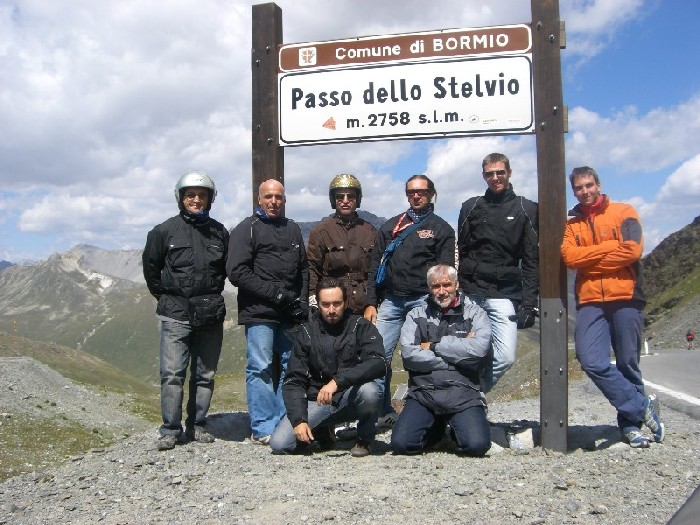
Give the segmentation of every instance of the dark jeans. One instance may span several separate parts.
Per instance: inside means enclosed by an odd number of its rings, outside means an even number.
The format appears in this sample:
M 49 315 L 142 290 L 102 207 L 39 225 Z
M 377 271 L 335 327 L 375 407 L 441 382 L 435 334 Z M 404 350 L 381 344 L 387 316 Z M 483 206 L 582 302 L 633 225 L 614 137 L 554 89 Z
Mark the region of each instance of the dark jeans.
M 617 411 L 618 426 L 624 431 L 641 426 L 647 403 L 641 371 L 639 365 L 642 343 L 643 311 L 625 300 L 606 303 L 596 303 L 583 305 L 577 312 L 575 335 L 576 355 L 583 370 L 591 379 Z M 615 356 L 615 364 L 611 364 L 610 355 L 611 348 Z
M 448 422 L 451 428 L 451 436 L 458 446 L 458 453 L 470 456 L 479 457 L 484 456 L 491 446 L 490 431 L 484 407 L 476 406 L 451 414 L 437 415 L 431 410 L 414 399 L 407 399 L 404 407 L 392 429 L 391 446 L 396 454 L 416 454 L 422 451 L 426 446 L 439 440 Z
M 188 367 L 190 368 L 189 393 L 187 408 L 186 427 L 197 425 L 204 425 L 214 389 L 214 378 L 221 350 L 223 335 L 223 322 L 210 326 L 193 329 L 189 325 L 170 321 L 161 321 L 160 362 L 161 394 L 161 408 L 163 423 L 159 433 L 179 435 L 182 430 L 181 420 L 182 414 L 183 388 Z

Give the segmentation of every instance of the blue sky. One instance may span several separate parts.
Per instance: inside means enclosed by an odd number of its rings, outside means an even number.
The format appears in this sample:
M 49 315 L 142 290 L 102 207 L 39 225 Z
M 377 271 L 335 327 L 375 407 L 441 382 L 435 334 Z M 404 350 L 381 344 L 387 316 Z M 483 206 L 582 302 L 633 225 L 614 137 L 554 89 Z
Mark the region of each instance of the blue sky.
M 14 262 L 42 259 L 83 242 L 109 249 L 142 248 L 148 229 L 177 212 L 171 188 L 181 173 L 196 168 L 210 172 L 220 191 L 211 214 L 230 228 L 251 212 L 250 88 L 251 2 L 239 0 L 200 0 L 95 2 L 87 0 L 0 0 L 0 207 L 0 258 Z M 666 236 L 691 222 L 700 212 L 700 79 L 698 68 L 700 3 L 680 0 L 560 0 L 560 11 L 567 28 L 567 49 L 562 50 L 563 100 L 569 107 L 569 132 L 565 138 L 567 172 L 577 165 L 591 165 L 600 172 L 605 193 L 636 206 L 643 220 L 647 252 Z M 402 184 L 411 173 L 427 173 L 436 183 L 439 195 L 435 211 L 454 225 L 462 201 L 485 190 L 479 166 L 485 154 L 499 150 L 511 158 L 515 191 L 537 200 L 535 140 L 529 136 L 386 142 L 292 148 L 286 150 L 287 215 L 301 221 L 316 220 L 330 213 L 327 197 L 328 181 L 339 172 L 355 173 L 364 185 L 363 209 L 388 218 L 406 208 Z M 401 2 L 302 0 L 281 0 L 286 43 L 331 40 L 359 36 L 530 22 L 529 0 L 405 0 Z

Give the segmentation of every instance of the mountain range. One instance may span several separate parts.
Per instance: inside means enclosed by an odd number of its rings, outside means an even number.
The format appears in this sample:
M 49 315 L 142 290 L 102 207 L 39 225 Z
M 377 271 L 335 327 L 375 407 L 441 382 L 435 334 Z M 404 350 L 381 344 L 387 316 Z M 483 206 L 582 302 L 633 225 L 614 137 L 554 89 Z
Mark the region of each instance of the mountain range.
M 159 373 L 159 327 L 155 315 L 156 302 L 147 289 L 143 276 L 141 256 L 143 250 L 107 250 L 87 244 L 79 244 L 63 254 L 53 254 L 48 259 L 32 264 L 8 264 L 0 270 L 0 332 L 78 349 L 98 357 L 139 379 L 150 381 L 157 380 Z M 236 290 L 228 281 L 224 294 L 227 310 L 219 372 L 241 374 L 245 367 L 245 340 L 243 327 L 237 324 Z M 375 225 L 382 225 L 385 219 L 361 210 L 360 216 Z M 310 231 L 318 222 L 299 222 L 306 243 Z
M 82 350 L 99 357 L 137 378 L 152 381 L 158 377 L 159 343 L 158 322 L 155 317 L 155 300 L 148 292 L 143 279 L 140 250 L 105 250 L 95 246 L 81 244 L 62 254 L 54 254 L 47 259 L 31 265 L 11 264 L 0 271 L 0 331 L 40 341 L 46 341 Z M 665 239 L 643 261 L 648 299 L 647 332 L 658 343 L 676 340 L 689 326 L 700 327 L 698 312 L 700 308 L 700 216 L 689 225 Z M 228 312 L 224 327 L 224 343 L 219 369 L 220 373 L 242 373 L 245 365 L 245 341 L 243 329 L 237 323 L 235 289 L 229 285 L 224 293 Z M 366 220 L 381 224 L 385 219 L 364 213 Z M 300 223 L 306 236 L 315 223 Z M 536 343 L 538 332 L 522 338 Z
M 31 265 L 11 265 L 0 272 L 0 331 L 82 350 L 99 357 L 138 378 L 151 380 L 159 376 L 159 329 L 155 314 L 155 299 L 150 295 L 143 279 L 141 268 L 141 252 L 137 250 L 120 251 L 104 250 L 94 246 L 78 245 L 63 254 L 54 254 L 44 261 Z M 243 356 L 240 349 L 244 347 L 244 336 L 236 321 L 235 295 L 225 291 L 228 314 L 225 323 L 225 333 L 220 370 L 229 371 L 239 368 Z

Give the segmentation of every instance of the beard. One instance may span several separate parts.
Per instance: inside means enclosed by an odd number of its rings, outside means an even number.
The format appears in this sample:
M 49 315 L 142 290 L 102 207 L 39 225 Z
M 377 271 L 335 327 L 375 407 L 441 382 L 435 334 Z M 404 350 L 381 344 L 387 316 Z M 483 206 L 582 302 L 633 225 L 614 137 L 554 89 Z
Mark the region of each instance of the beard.
M 442 308 L 447 308 L 452 302 L 456 296 L 456 294 L 450 294 L 446 295 L 437 297 L 434 298 L 436 303 Z

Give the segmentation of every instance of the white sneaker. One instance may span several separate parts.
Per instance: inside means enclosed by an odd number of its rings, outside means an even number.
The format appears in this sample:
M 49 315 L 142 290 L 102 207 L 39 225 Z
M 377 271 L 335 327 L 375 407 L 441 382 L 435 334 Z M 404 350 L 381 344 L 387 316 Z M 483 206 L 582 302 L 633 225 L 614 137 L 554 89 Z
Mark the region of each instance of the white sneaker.
M 262 436 L 258 438 L 257 438 L 252 435 L 251 435 L 250 439 L 253 444 L 264 445 L 264 446 L 269 445 L 270 439 L 271 439 L 271 435 Z

